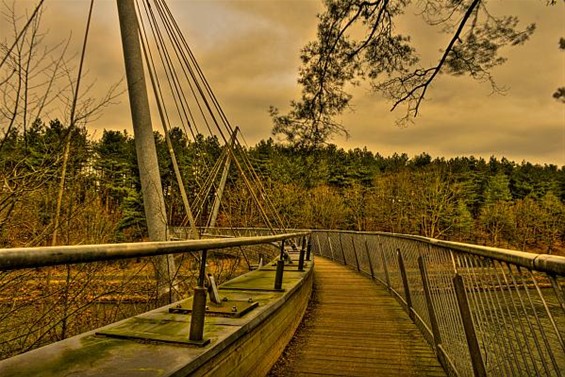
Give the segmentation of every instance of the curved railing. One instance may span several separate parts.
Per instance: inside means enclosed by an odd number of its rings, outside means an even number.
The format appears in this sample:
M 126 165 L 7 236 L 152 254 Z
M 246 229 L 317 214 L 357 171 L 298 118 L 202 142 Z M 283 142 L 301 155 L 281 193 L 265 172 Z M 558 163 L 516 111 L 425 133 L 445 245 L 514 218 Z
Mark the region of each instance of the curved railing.
M 181 297 L 188 297 L 199 280 L 201 267 L 206 261 L 202 256 L 208 251 L 209 272 L 213 273 L 218 284 L 230 279 L 246 271 L 261 258 L 268 261 L 281 251 L 272 244 L 279 241 L 300 239 L 308 233 L 301 232 L 254 237 L 223 238 L 177 241 L 25 248 L 0 249 L 0 360 L 57 341 L 157 308 L 165 304 L 159 294 L 155 277 L 154 256 L 169 254 L 174 255 L 176 268 L 171 274 L 171 288 Z
M 402 304 L 428 341 L 433 346 L 440 361 L 450 375 L 463 376 L 562 376 L 565 370 L 565 258 L 435 240 L 422 237 L 385 233 L 330 231 L 312 231 L 313 252 L 349 266 L 383 284 Z
M 192 240 L 114 244 L 58 246 L 27 248 L 18 248 L 0 249 L 0 271 L 42 267 L 58 265 L 84 263 L 134 258 L 193 252 L 200 252 L 206 250 L 257 245 L 306 236 L 306 232 L 297 232 L 284 234 L 230 238 L 223 238 Z

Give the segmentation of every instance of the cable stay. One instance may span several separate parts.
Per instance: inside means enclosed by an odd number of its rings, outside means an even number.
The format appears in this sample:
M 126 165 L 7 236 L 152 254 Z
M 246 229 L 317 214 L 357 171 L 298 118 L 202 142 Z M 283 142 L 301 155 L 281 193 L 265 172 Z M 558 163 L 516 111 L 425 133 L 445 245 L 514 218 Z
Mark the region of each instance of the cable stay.
M 206 229 L 218 226 L 224 227 L 265 226 L 273 234 L 286 228 L 267 192 L 262 179 L 255 170 L 247 154 L 247 149 L 239 141 L 240 129 L 231 125 L 168 6 L 164 0 L 136 0 L 142 48 L 166 141 L 185 214 L 180 221 L 170 225 L 189 225 L 191 238 L 199 238 Z M 190 171 L 181 171 L 177 159 L 178 154 L 186 153 L 173 144 L 170 135 L 172 128 L 180 128 L 189 141 L 187 146 L 193 151 L 217 140 L 223 144 L 223 149 L 214 161 L 209 162 L 210 151 L 196 150 L 194 157 L 198 159 Z M 236 212 L 244 209 L 248 214 Z M 248 193 L 243 195 L 242 188 Z

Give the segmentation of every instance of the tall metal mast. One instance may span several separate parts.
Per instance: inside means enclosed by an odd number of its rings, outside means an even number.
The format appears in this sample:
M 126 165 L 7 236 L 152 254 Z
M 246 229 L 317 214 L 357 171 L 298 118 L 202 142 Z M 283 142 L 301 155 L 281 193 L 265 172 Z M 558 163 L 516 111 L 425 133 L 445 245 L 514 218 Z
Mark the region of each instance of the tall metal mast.
M 136 152 L 140 177 L 145 214 L 150 241 L 167 241 L 167 219 L 161 183 L 157 156 L 152 127 L 151 118 L 140 45 L 138 21 L 133 0 L 117 0 L 118 12 L 124 56 L 130 104 L 136 147 Z M 158 286 L 160 295 L 167 287 L 163 284 L 168 280 L 169 272 L 174 271 L 174 261 L 171 256 L 159 257 L 156 270 Z

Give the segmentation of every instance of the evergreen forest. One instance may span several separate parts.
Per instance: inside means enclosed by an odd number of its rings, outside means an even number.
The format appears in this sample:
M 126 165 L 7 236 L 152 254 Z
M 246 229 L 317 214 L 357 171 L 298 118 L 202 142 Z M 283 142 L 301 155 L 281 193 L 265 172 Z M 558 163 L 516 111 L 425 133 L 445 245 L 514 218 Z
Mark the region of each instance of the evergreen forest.
M 345 229 L 360 231 L 379 231 L 420 235 L 427 237 L 535 252 L 565 254 L 565 167 L 534 164 L 525 161 L 518 163 L 504 159 L 464 156 L 446 159 L 422 153 L 413 157 L 400 152 L 387 157 L 366 149 L 345 150 L 332 144 L 311 148 L 284 145 L 269 139 L 244 148 L 263 185 L 277 214 L 289 228 Z M 38 120 L 22 132 L 12 128 L 0 144 L 0 172 L 3 184 L 0 199 L 0 242 L 2 247 L 34 246 L 49 245 L 56 226 L 60 244 L 79 244 L 139 241 L 146 235 L 133 135 L 126 132 L 105 130 L 97 140 L 90 138 L 85 128 L 68 128 L 55 119 L 47 123 Z M 190 201 L 195 201 L 203 179 L 222 153 L 222 143 L 215 137 L 197 136 L 190 141 L 180 129 L 174 127 L 169 134 Z M 236 170 L 232 168 L 227 182 L 225 199 L 216 226 L 266 226 Z M 155 133 L 168 221 L 171 226 L 187 226 L 186 218 L 164 136 Z M 65 145 L 70 132 L 70 156 L 67 163 L 64 195 L 58 209 L 57 196 L 60 187 Z M 57 211 L 61 218 L 55 221 Z

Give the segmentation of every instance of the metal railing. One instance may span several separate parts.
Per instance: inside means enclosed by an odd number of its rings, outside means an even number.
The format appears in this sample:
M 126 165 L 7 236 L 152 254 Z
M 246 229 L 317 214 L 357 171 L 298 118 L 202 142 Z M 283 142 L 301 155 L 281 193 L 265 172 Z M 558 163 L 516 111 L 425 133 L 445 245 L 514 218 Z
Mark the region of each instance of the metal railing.
M 258 261 L 260 256 L 273 259 L 281 250 L 272 244 L 286 240 L 299 240 L 309 233 L 297 232 L 259 237 L 220 238 L 179 241 L 25 248 L 0 249 L 0 359 L 4 358 L 153 309 L 164 304 L 159 298 L 153 262 L 156 255 L 174 254 L 177 269 L 171 272 L 177 296 L 184 297 L 191 295 L 195 286 L 201 284 L 202 267 L 206 265 L 206 255 L 208 255 L 208 272 L 213 273 L 217 282 L 221 283 L 249 270 L 251 260 Z
M 109 261 L 121 259 L 145 257 L 218 249 L 264 244 L 306 236 L 307 232 L 290 233 L 264 236 L 253 236 L 234 238 L 223 238 L 177 241 L 132 243 L 92 245 L 81 245 L 46 247 L 0 249 L 0 271 L 42 267 L 69 264 Z
M 438 358 L 450 376 L 562 376 L 565 370 L 565 258 L 435 240 L 422 237 L 383 233 L 324 231 L 312 231 L 313 252 L 351 267 L 381 283 L 399 300 L 429 343 L 433 346 Z

